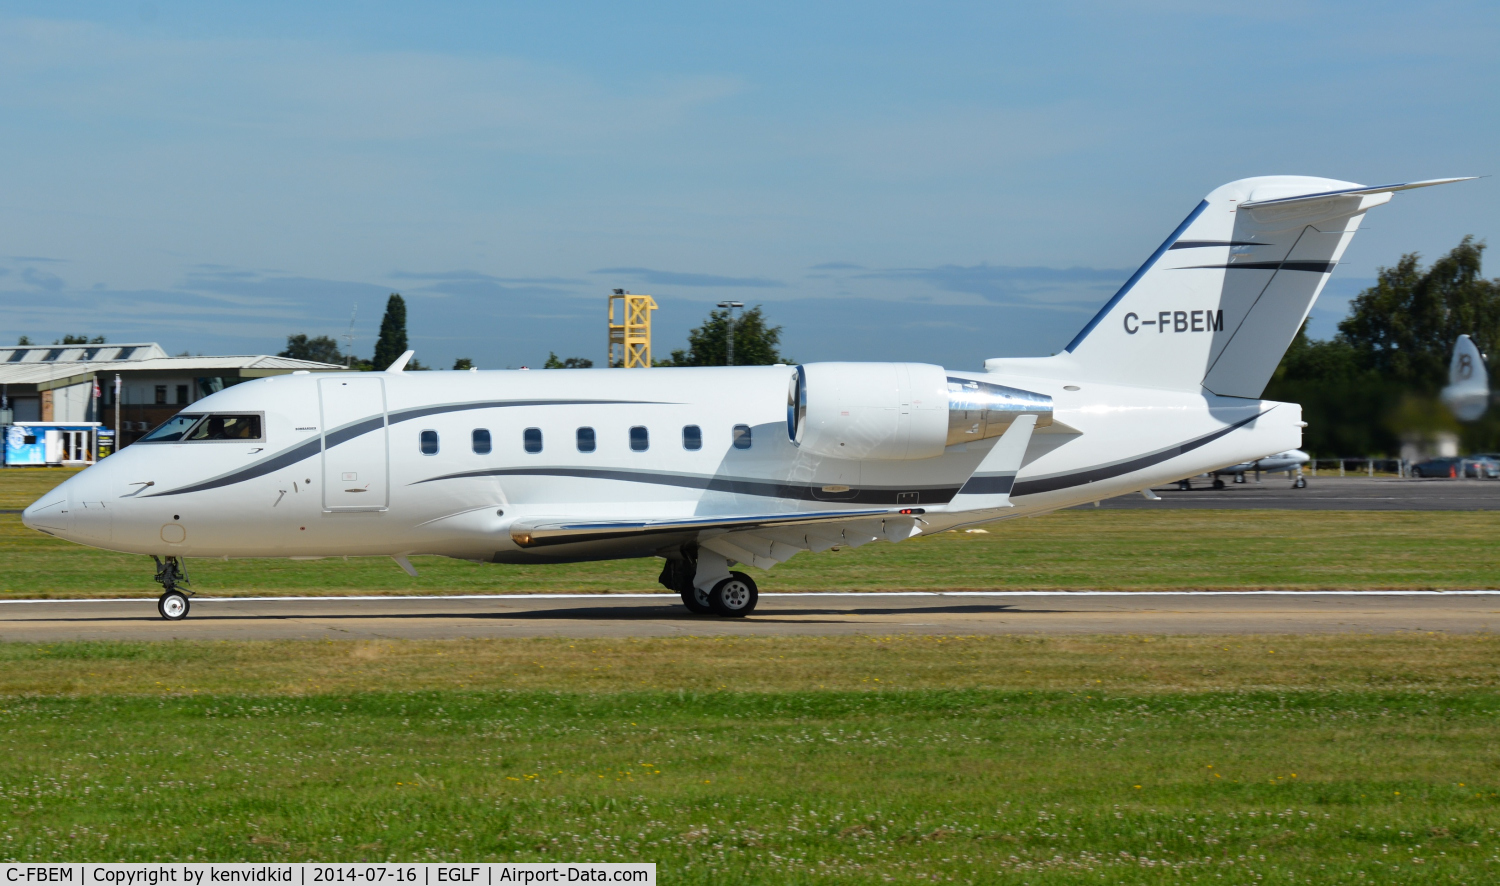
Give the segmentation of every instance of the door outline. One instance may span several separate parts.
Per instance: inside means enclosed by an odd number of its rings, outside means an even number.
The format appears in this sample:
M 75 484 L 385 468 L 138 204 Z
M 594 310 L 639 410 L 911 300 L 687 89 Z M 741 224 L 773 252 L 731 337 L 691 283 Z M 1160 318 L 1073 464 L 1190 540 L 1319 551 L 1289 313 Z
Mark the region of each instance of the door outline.
M 383 512 L 389 510 L 390 490 L 390 468 L 389 413 L 384 378 L 361 378 L 354 376 L 346 379 L 336 378 L 319 379 L 320 461 L 323 512 L 328 513 Z M 329 432 L 338 429 L 329 426 L 327 415 L 328 411 L 324 391 L 329 384 L 346 384 L 350 381 L 373 381 L 379 386 L 380 398 L 380 425 L 379 430 L 383 460 L 383 476 L 382 489 L 384 496 L 382 502 L 365 505 L 329 505 L 330 473 L 327 454 L 329 447 L 327 441 Z

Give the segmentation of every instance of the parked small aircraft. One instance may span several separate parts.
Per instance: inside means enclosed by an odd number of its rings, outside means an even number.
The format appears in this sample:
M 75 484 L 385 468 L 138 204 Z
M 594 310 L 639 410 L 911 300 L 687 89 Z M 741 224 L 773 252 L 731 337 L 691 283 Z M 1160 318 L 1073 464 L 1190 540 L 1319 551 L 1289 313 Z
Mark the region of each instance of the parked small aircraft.
M 1471 422 L 1480 419 L 1488 409 L 1490 398 L 1488 379 L 1484 358 L 1477 346 L 1467 334 L 1461 334 L 1455 343 L 1449 371 L 1449 383 L 1441 392 L 1440 397 L 1460 421 Z
M 1224 488 L 1223 476 L 1232 476 L 1235 483 L 1244 483 L 1246 473 L 1276 473 L 1285 472 L 1292 476 L 1292 488 L 1305 488 L 1307 484 L 1300 471 L 1301 467 L 1309 463 L 1311 456 L 1299 449 L 1293 449 L 1227 467 L 1210 472 L 1213 487 L 1217 489 Z M 1185 478 L 1178 483 L 1180 489 L 1191 489 L 1191 478 Z
M 1210 192 L 1061 352 L 1048 358 L 991 359 L 981 373 L 913 363 L 814 363 L 797 366 L 568 371 L 402 372 L 410 352 L 384 372 L 296 374 L 248 382 L 211 395 L 132 445 L 71 478 L 24 511 L 25 525 L 84 544 L 156 558 L 160 615 L 173 620 L 189 614 L 184 558 L 389 556 L 414 575 L 409 556 L 427 554 L 506 564 L 660 557 L 661 579 L 693 611 L 740 617 L 756 608 L 757 583 L 733 563 L 770 568 L 798 553 L 906 538 L 1095 501 L 1296 448 L 1304 426 L 1299 405 L 1259 400 L 1260 393 L 1367 212 L 1401 191 L 1457 179 L 1369 187 L 1319 178 L 1274 176 L 1239 180 Z

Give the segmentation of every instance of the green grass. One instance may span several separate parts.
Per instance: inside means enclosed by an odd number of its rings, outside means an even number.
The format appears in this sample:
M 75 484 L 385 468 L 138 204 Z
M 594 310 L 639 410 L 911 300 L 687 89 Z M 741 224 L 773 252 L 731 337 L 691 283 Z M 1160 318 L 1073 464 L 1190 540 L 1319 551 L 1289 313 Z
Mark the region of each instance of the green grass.
M 0 645 L 0 857 L 24 860 L 551 860 L 656 861 L 662 883 L 820 883 L 1485 882 L 1500 874 L 1500 759 L 1494 745 L 1500 641 L 1487 636 L 1268 638 L 803 638 L 720 640 Z
M 1335 590 L 1495 588 L 1494 544 L 1500 537 L 1500 512 L 1313 512 L 1257 510 L 1215 511 L 1111 511 L 1083 509 L 993 524 L 983 533 L 950 532 L 894 544 L 878 542 L 856 549 L 801 555 L 769 572 L 748 568 L 764 589 L 776 591 L 1282 589 Z M 388 559 L 188 561 L 198 592 L 219 595 L 528 593 L 533 592 L 622 593 L 658 592 L 659 559 L 559 565 L 498 566 L 416 556 L 420 576 L 413 580 Z M 0 597 L 155 596 L 149 558 L 90 549 L 24 528 L 17 515 L 0 515 Z M 0 471 L 0 507 L 23 507 L 73 472 L 17 469 Z

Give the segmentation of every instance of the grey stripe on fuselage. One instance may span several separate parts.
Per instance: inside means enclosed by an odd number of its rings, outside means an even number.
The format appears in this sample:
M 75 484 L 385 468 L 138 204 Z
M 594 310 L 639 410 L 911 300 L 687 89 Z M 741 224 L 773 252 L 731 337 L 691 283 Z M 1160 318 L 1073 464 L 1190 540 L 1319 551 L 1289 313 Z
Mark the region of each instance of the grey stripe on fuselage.
M 551 467 L 501 468 L 475 470 L 433 477 L 417 483 L 490 476 L 548 476 L 632 482 L 772 498 L 859 504 L 946 504 L 958 491 L 958 486 L 850 487 L 847 492 L 832 493 L 823 491 L 821 486 L 794 484 L 775 480 L 713 475 L 660 472 L 630 469 L 599 469 L 557 466 Z M 902 502 L 898 496 L 913 493 L 919 494 L 919 502 Z

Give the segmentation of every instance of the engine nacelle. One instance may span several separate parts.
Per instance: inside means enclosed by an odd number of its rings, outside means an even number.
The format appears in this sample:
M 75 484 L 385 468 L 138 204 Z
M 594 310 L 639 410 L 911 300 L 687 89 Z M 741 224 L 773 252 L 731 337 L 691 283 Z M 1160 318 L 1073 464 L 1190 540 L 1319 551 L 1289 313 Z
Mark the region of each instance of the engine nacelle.
M 940 456 L 947 446 L 1000 436 L 1019 415 L 1037 414 L 1039 428 L 1051 424 L 1052 404 L 1051 397 L 996 384 L 949 377 L 945 369 L 936 365 L 909 363 L 815 363 L 798 366 L 792 378 L 788 398 L 788 430 L 790 439 L 807 451 L 822 456 L 853 459 L 922 459 Z

